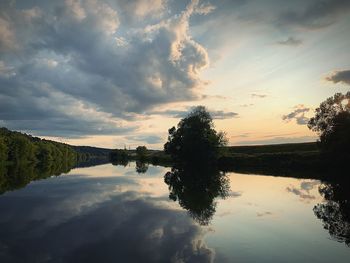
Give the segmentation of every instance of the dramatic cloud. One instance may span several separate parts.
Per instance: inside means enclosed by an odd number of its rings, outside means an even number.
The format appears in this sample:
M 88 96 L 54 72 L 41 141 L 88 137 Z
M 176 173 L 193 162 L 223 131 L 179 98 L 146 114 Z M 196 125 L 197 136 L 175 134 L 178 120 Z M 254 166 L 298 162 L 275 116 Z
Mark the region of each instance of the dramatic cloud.
M 295 37 L 289 37 L 288 39 L 276 42 L 278 43 L 276 44 L 287 46 L 298 46 L 302 44 L 302 40 L 294 38 Z
M 347 0 L 323 0 L 321 1 L 315 1 L 310 5 L 300 11 L 296 11 L 292 10 L 285 12 L 279 17 L 278 21 L 280 25 L 294 26 L 309 29 L 317 29 L 326 27 L 331 25 L 336 22 L 339 17 L 346 14 L 350 9 L 350 2 Z
M 288 114 L 282 116 L 282 119 L 287 122 L 291 121 L 291 120 L 295 119 L 297 124 L 302 125 L 306 125 L 310 119 L 305 116 L 305 113 L 309 112 L 312 109 L 304 106 L 305 105 L 300 104 L 295 107 L 295 110 Z
M 108 1 L 85 1 L 68 0 L 46 2 L 36 7 L 37 1 L 22 3 L 7 1 L 1 4 L 0 21 L 0 84 L 1 118 L 8 127 L 36 131 L 43 135 L 65 136 L 73 132 L 75 136 L 103 134 L 113 134 L 124 130 L 123 122 L 155 106 L 169 102 L 195 100 L 201 97 L 198 89 L 206 83 L 199 78 L 200 71 L 209 65 L 208 55 L 205 49 L 190 36 L 189 29 L 189 20 L 192 15 L 206 14 L 212 10 L 210 6 L 201 4 L 194 0 L 183 10 L 178 13 L 163 17 L 155 22 L 154 15 L 164 9 L 165 1 L 119 1 L 115 4 Z M 122 23 L 125 12 L 131 12 L 133 16 L 143 19 L 134 27 Z M 47 91 L 42 91 L 43 86 L 49 87 Z
M 334 83 L 343 83 L 349 85 L 350 85 L 350 70 L 344 70 L 340 71 L 336 71 L 329 76 L 325 79 Z M 1 66 L 0 68 L 1 70 Z

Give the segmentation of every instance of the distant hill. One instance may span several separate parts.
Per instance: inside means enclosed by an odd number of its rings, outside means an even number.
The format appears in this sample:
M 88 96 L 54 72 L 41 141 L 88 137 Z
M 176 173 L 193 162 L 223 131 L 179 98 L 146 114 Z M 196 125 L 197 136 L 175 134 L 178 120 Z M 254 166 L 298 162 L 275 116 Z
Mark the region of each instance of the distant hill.
M 231 146 L 225 147 L 229 153 L 234 154 L 239 154 L 237 153 L 246 154 L 270 153 L 284 153 L 307 152 L 318 152 L 319 150 L 317 147 L 317 143 L 315 142 L 308 142 L 304 143 L 287 143 L 283 144 L 261 145 L 239 146 Z
M 28 134 L 10 130 L 3 127 L 0 130 L 0 162 L 43 162 L 47 163 L 56 162 L 69 161 L 70 163 L 86 161 L 93 158 L 105 159 L 108 160 L 111 149 L 87 146 L 74 146 L 67 144 L 50 140 L 42 139 Z
M 103 148 L 88 146 L 71 146 L 77 153 L 82 154 L 89 154 L 95 156 L 108 156 L 112 150 L 113 149 Z

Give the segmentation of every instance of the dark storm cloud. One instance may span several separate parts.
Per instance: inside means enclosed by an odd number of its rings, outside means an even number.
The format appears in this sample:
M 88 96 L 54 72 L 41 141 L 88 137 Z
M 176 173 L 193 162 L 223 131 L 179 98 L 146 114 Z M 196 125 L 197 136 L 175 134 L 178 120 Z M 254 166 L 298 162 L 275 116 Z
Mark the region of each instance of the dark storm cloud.
M 194 1 L 178 14 L 159 18 L 155 24 L 154 15 L 164 9 L 165 1 L 148 0 L 147 5 L 142 1 L 127 2 L 121 1 L 117 3 L 110 1 L 85 1 L 67 0 L 63 1 L 26 1 L 26 3 L 5 1 L 0 12 L 0 95 L 2 100 L 1 117 L 10 127 L 20 127 L 27 130 L 33 130 L 39 125 L 28 120 L 46 120 L 47 127 L 41 124 L 42 129 L 51 132 L 51 127 L 63 124 L 57 119 L 66 118 L 65 125 L 55 132 L 64 135 L 78 128 L 82 134 L 113 134 L 115 130 L 123 130 L 121 126 L 116 121 L 125 120 L 157 105 L 175 101 L 193 100 L 201 97 L 196 88 L 206 84 L 199 77 L 199 72 L 209 64 L 207 52 L 200 44 L 193 40 L 189 32 L 189 20 L 192 15 L 201 13 L 201 5 Z M 140 21 L 137 28 L 129 28 L 128 24 L 122 24 L 126 12 L 131 12 Z M 84 129 L 91 124 L 90 117 L 95 115 L 113 118 L 112 122 L 101 119 L 99 124 L 92 124 L 90 129 Z M 37 86 L 48 85 L 53 92 L 59 94 L 60 99 L 53 97 L 50 92 L 42 94 Z M 74 110 L 77 102 L 86 112 Z M 70 127 L 69 122 L 83 128 Z M 101 128 L 105 132 L 97 133 Z M 81 121 L 75 122 L 82 116 Z
M 192 109 L 193 108 L 188 108 L 188 110 L 172 110 L 158 111 L 154 111 L 148 113 L 151 115 L 162 115 L 174 118 L 183 118 L 187 116 Z M 220 120 L 234 118 L 238 117 L 238 113 L 234 112 L 228 112 L 221 110 L 210 110 L 209 108 L 209 112 L 212 118 L 214 119 L 218 119 Z
M 344 70 L 340 71 L 337 71 L 331 74 L 330 76 L 326 77 L 326 80 L 330 81 L 334 83 L 343 83 L 349 85 L 350 85 L 350 70 Z
M 301 10 L 297 11 L 291 10 L 282 13 L 278 20 L 278 24 L 285 26 L 295 26 L 304 28 L 309 29 L 317 29 L 326 27 L 331 25 L 336 22 L 339 17 L 346 14 L 350 9 L 350 1 L 346 0 L 323 0 L 319 1 L 314 1 L 310 4 Z
M 288 39 L 280 41 L 277 42 L 277 44 L 285 46 L 300 46 L 302 44 L 302 40 L 294 38 L 295 37 L 289 37 Z
M 310 119 L 305 116 L 305 113 L 309 112 L 311 109 L 303 105 L 299 105 L 295 107 L 295 110 L 288 114 L 282 116 L 282 119 L 287 122 L 288 122 L 295 119 L 297 124 L 302 125 L 306 125 Z

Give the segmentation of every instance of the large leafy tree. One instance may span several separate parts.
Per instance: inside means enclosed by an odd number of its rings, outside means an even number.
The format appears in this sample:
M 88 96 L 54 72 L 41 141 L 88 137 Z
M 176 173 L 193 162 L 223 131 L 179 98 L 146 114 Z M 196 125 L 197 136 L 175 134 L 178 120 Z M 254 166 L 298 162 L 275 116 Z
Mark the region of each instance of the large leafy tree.
M 315 116 L 311 118 L 308 124 L 308 127 L 320 135 L 320 139 L 319 143 L 323 152 L 330 153 L 334 155 L 345 157 L 349 155 L 350 139 L 350 92 L 345 93 L 347 94 L 338 93 L 322 102 L 315 112 Z
M 138 146 L 136 149 L 136 154 L 138 159 L 141 160 L 145 160 L 147 155 L 147 147 L 145 146 Z
M 197 106 L 184 118 L 178 123 L 177 128 L 173 127 L 168 131 L 169 133 L 168 140 L 164 147 L 165 152 L 171 155 L 172 159 L 176 162 L 198 163 L 205 164 L 216 162 L 220 147 L 225 145 L 227 141 L 224 134 L 225 133 L 215 131 L 212 118 L 204 106 Z

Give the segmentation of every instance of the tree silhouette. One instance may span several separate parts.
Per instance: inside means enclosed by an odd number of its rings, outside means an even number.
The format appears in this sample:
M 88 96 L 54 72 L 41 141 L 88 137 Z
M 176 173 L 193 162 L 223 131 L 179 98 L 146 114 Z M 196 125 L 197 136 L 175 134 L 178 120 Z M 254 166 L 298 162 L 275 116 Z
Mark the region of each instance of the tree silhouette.
M 173 127 L 169 130 L 168 142 L 163 146 L 166 153 L 171 155 L 172 159 L 176 162 L 207 163 L 215 163 L 218 157 L 219 147 L 225 145 L 227 141 L 223 133 L 215 131 L 213 122 L 211 117 L 204 106 L 197 106 L 184 118 L 178 123 L 177 128 Z
M 310 129 L 318 133 L 320 137 L 319 145 L 323 153 L 327 154 L 334 159 L 339 159 L 349 158 L 350 136 L 350 92 L 345 93 L 347 94 L 338 93 L 321 103 L 319 107 L 316 109 L 314 117 L 310 119 L 308 126 Z
M 146 146 L 138 146 L 136 149 L 137 160 L 138 159 L 144 161 L 146 158 L 147 154 L 147 150 Z

